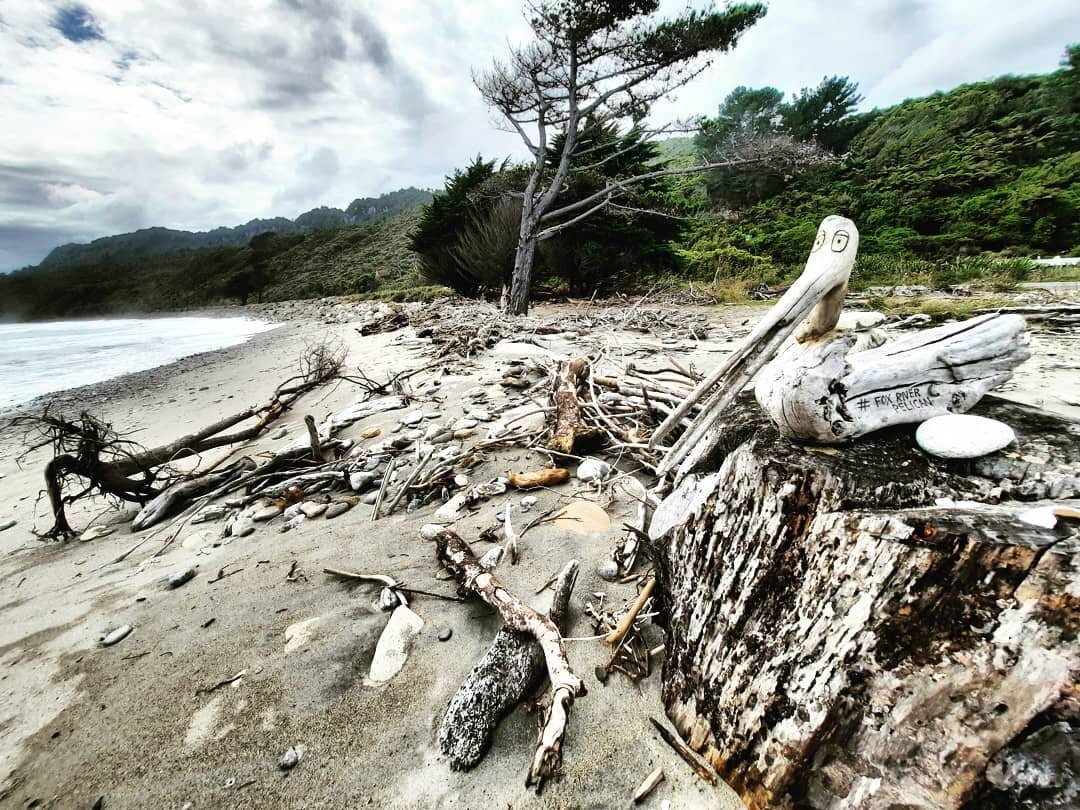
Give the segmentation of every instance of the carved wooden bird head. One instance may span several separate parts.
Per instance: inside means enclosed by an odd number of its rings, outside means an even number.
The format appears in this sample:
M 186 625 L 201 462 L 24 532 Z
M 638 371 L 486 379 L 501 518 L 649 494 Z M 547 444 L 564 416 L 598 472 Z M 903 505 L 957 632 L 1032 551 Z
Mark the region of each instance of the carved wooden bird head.
M 654 447 L 679 422 L 694 403 L 711 393 L 704 407 L 712 416 L 709 421 L 715 420 L 760 369 L 774 357 L 786 339 L 799 329 L 797 339 L 804 342 L 825 334 L 835 328 L 842 306 L 858 246 L 858 230 L 850 219 L 834 215 L 826 217 L 821 223 L 803 272 L 725 362 L 703 381 L 654 433 L 651 442 Z M 708 429 L 704 427 L 698 430 L 687 430 L 658 467 L 661 474 L 673 471 L 696 444 L 711 441 L 705 435 Z

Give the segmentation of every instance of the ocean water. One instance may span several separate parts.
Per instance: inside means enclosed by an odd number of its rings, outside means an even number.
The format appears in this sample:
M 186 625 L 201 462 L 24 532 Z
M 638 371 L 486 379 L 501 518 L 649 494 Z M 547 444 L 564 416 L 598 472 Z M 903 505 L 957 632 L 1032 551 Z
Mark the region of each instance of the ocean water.
M 0 409 L 19 404 L 41 395 L 103 381 L 122 375 L 163 365 L 194 354 L 243 343 L 253 335 L 272 328 L 274 324 L 245 318 L 167 317 L 142 319 L 136 318 L 0 324 Z

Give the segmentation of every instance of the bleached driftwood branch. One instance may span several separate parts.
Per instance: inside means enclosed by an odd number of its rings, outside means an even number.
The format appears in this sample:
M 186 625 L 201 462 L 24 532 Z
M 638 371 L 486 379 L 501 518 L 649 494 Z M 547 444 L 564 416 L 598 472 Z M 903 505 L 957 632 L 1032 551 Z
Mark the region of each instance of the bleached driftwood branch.
M 532 635 L 541 646 L 552 687 L 551 701 L 526 781 L 527 786 L 541 783 L 543 779 L 557 774 L 561 763 L 561 748 L 574 698 L 586 694 L 585 684 L 573 672 L 569 664 L 559 629 L 550 618 L 542 616 L 504 588 L 492 574 L 483 568 L 467 543 L 451 530 L 444 529 L 435 536 L 438 558 L 453 574 L 463 588 L 474 593 L 498 611 L 508 626 L 518 631 Z
M 504 625 L 497 633 L 491 646 L 465 679 L 449 704 L 439 731 L 440 749 L 448 756 L 452 770 L 469 769 L 478 763 L 488 747 L 497 724 L 532 690 L 536 688 L 545 670 L 544 653 L 532 635 Z M 558 627 L 563 623 L 579 568 L 577 561 L 571 560 L 563 569 L 553 587 L 553 600 L 547 617 Z

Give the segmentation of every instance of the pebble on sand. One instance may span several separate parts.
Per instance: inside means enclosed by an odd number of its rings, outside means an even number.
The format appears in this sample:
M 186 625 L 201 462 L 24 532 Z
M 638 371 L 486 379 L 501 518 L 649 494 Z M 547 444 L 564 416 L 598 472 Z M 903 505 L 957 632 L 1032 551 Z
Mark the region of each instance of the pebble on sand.
M 125 624 L 107 633 L 100 641 L 102 647 L 112 646 L 126 638 L 133 631 L 133 625 Z
M 303 750 L 291 745 L 282 755 L 278 762 L 279 769 L 286 771 L 295 767 L 301 761 L 303 754 Z
M 251 519 L 257 522 L 267 521 L 275 517 L 281 513 L 281 509 L 273 505 L 266 505 L 258 508 L 251 513 Z
M 4 531 L 13 527 L 18 523 L 15 519 L 5 519 L 0 521 L 0 531 Z
M 1015 440 L 1015 434 L 1009 426 L 996 420 L 967 414 L 947 414 L 929 419 L 920 424 L 916 432 L 916 442 L 925 452 L 941 458 L 954 459 L 968 459 L 977 458 L 1002 449 Z
M 413 640 L 423 628 L 424 620 L 404 605 L 399 605 L 391 615 L 384 630 L 377 643 L 367 679 L 374 684 L 384 683 L 394 677 L 405 664 Z
M 240 516 L 232 523 L 230 531 L 231 536 L 236 537 L 244 537 L 252 534 L 255 530 L 254 522 L 248 517 L 244 516 Z
M 195 567 L 189 567 L 173 573 L 168 576 L 167 583 L 169 588 L 177 588 L 188 582 L 195 577 L 196 571 Z
M 346 501 L 337 501 L 330 504 L 325 511 L 325 515 L 326 519 L 333 519 L 345 513 L 351 508 L 352 504 Z
M 582 481 L 587 483 L 592 482 L 600 482 L 607 478 L 611 471 L 611 465 L 599 459 L 593 458 L 586 458 L 579 465 L 576 474 L 577 478 Z

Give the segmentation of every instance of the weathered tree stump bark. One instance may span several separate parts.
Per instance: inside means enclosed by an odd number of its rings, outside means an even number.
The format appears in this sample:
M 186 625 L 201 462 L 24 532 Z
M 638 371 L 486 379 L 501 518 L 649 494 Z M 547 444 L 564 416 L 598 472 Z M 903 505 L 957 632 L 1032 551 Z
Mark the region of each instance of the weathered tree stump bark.
M 977 462 L 940 462 L 915 448 L 912 426 L 889 429 L 839 449 L 805 447 L 783 438 L 745 395 L 730 413 L 721 446 L 659 506 L 650 527 L 668 607 L 668 655 L 663 672 L 663 699 L 668 715 L 690 745 L 705 756 L 753 808 L 832 808 L 1065 807 L 1077 800 L 1080 654 L 1080 539 L 1075 522 L 1046 531 L 1015 520 L 1034 497 L 1080 497 L 1080 424 L 990 398 L 975 410 L 1013 425 L 1019 445 Z M 997 505 L 939 500 L 997 497 Z

